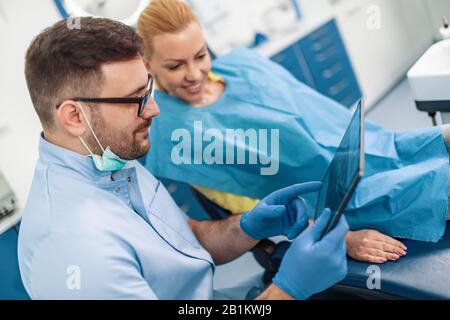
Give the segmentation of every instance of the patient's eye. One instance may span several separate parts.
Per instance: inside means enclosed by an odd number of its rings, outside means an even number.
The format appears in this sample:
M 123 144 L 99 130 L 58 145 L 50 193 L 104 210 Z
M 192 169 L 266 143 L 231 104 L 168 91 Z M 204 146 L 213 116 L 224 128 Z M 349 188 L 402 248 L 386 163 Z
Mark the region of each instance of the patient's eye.
M 177 70 L 181 65 L 182 64 L 179 64 L 175 65 L 166 67 L 170 70 Z

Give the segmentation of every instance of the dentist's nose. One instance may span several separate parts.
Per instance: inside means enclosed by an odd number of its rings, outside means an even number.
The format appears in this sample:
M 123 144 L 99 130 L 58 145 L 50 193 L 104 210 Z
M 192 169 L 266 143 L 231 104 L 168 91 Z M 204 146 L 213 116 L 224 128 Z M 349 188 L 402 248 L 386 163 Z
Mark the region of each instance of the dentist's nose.
M 155 101 L 153 97 L 150 97 L 148 102 L 142 114 L 142 118 L 146 120 L 150 119 L 159 115 L 160 111 L 159 107 Z

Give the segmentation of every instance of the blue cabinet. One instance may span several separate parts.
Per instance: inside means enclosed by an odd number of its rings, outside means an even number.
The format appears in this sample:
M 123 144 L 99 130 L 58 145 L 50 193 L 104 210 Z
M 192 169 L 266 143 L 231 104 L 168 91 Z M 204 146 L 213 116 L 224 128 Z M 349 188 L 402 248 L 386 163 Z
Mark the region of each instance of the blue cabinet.
M 17 232 L 13 229 L 11 229 L 0 236 L 0 300 L 18 300 L 29 299 L 29 298 L 23 286 L 20 275 L 17 254 L 17 247 L 18 237 Z
M 361 98 L 361 91 L 356 78 L 350 61 L 342 39 L 339 33 L 335 20 L 333 19 L 324 25 L 277 54 L 271 57 L 272 60 L 282 65 L 287 69 L 299 80 L 305 83 L 319 92 L 348 107 L 353 105 L 357 100 Z
M 298 80 L 307 84 L 310 86 L 314 86 L 314 82 L 307 65 L 302 55 L 301 50 L 297 43 L 293 45 L 284 50 L 271 58 L 275 62 L 279 63 L 292 73 Z

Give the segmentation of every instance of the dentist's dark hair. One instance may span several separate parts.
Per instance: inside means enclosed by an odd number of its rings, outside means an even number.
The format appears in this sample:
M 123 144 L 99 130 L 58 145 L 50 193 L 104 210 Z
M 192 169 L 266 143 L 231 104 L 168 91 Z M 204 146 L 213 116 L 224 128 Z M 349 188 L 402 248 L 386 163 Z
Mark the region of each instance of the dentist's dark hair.
M 45 130 L 51 130 L 54 126 L 54 116 L 57 104 L 61 103 L 65 100 L 77 97 L 88 97 L 95 96 L 101 90 L 103 83 L 101 64 L 130 60 L 143 55 L 143 41 L 136 33 L 133 28 L 119 22 L 103 18 L 83 17 L 60 21 L 40 33 L 32 42 L 27 50 L 25 62 L 25 77 L 33 105 Z

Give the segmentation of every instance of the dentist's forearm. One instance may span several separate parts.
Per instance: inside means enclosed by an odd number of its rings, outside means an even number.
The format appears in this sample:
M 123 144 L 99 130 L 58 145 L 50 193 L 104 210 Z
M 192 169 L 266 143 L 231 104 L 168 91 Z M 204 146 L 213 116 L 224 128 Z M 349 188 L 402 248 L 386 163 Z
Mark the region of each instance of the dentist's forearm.
M 190 220 L 189 223 L 200 244 L 210 253 L 214 261 L 218 265 L 223 264 L 231 261 L 239 257 L 254 247 L 258 242 L 247 235 L 240 227 L 240 215 L 235 215 L 223 220 L 213 221 L 200 221 Z

